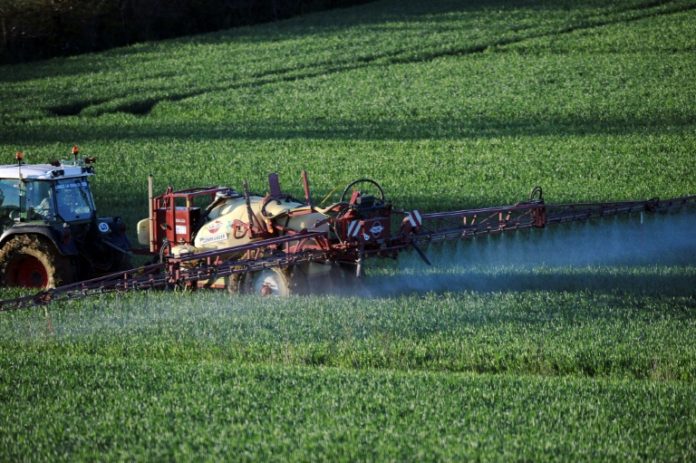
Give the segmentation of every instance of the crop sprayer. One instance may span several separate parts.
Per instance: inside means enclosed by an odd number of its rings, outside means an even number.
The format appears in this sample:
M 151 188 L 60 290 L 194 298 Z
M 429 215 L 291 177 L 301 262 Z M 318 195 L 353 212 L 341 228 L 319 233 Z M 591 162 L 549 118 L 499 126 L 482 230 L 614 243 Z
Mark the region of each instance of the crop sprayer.
M 528 199 L 511 205 L 438 212 L 426 212 L 394 208 L 377 181 L 365 178 L 353 181 L 345 187 L 339 201 L 324 208 L 313 205 L 307 173 L 302 172 L 303 199 L 296 199 L 282 192 L 277 174 L 269 175 L 269 192 L 264 195 L 251 194 L 246 181 L 241 192 L 227 187 L 202 187 L 176 191 L 170 187 L 161 195 L 153 196 L 152 177 L 148 179 L 149 216 L 137 224 L 138 240 L 143 247 L 133 251 L 151 256 L 151 264 L 52 288 L 46 288 L 33 295 L 0 301 L 0 312 L 62 299 L 71 299 L 101 293 L 173 288 L 219 288 L 234 292 L 257 294 L 264 296 L 310 292 L 331 280 L 362 277 L 366 260 L 374 257 L 395 258 L 403 251 L 414 250 L 426 263 L 431 264 L 422 247 L 428 243 L 469 238 L 622 214 L 667 212 L 696 205 L 696 195 L 663 200 L 656 199 L 601 203 L 545 204 L 541 187 L 534 188 Z

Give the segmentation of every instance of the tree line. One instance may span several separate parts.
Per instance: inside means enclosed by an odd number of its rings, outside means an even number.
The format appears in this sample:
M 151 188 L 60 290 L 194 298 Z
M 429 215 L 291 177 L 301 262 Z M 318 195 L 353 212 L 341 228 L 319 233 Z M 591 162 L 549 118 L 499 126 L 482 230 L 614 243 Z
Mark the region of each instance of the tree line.
M 18 62 L 106 49 L 140 41 L 161 39 L 286 18 L 295 15 L 317 10 L 363 3 L 367 0 L 0 0 L 0 63 Z

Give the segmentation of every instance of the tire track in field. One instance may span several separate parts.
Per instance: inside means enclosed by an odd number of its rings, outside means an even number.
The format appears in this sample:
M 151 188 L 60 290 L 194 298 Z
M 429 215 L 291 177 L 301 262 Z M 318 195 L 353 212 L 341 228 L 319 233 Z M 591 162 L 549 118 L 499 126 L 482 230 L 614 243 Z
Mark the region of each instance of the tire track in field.
M 349 59 L 321 61 L 310 65 L 302 65 L 270 70 L 250 75 L 251 81 L 228 84 L 222 84 L 202 89 L 160 96 L 156 95 L 136 101 L 131 101 L 100 109 L 99 106 L 116 101 L 102 99 L 79 102 L 51 107 L 48 111 L 55 116 L 75 116 L 90 108 L 94 109 L 89 115 L 97 116 L 102 114 L 122 112 L 142 116 L 148 116 L 157 104 L 164 102 L 175 102 L 211 93 L 252 88 L 286 82 L 291 82 L 336 74 L 369 67 L 387 67 L 393 65 L 423 63 L 446 57 L 462 57 L 480 54 L 492 49 L 500 48 L 542 38 L 562 36 L 580 31 L 596 29 L 613 25 L 634 22 L 655 17 L 682 13 L 696 9 L 696 3 L 675 6 L 657 11 L 652 10 L 673 3 L 673 0 L 647 2 L 633 7 L 613 11 L 614 15 L 638 13 L 629 17 L 616 17 L 599 20 L 585 19 L 586 23 L 572 24 L 550 32 L 530 31 L 529 33 L 481 44 L 435 50 L 415 50 L 406 48 L 378 54 L 355 57 Z

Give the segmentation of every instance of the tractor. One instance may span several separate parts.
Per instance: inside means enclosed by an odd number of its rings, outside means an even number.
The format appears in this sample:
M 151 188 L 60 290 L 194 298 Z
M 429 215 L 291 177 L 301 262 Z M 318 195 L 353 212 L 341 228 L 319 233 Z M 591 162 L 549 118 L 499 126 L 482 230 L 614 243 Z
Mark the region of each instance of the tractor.
M 50 288 L 130 268 L 130 245 L 125 232 L 126 226 L 119 217 L 98 217 L 90 188 L 89 178 L 94 175 L 94 158 L 89 157 L 78 160 L 79 149 L 75 146 L 72 151 L 73 161 L 55 161 L 48 164 L 25 164 L 23 152 L 16 152 L 16 164 L 0 165 L 0 286 L 17 286 L 43 288 Z

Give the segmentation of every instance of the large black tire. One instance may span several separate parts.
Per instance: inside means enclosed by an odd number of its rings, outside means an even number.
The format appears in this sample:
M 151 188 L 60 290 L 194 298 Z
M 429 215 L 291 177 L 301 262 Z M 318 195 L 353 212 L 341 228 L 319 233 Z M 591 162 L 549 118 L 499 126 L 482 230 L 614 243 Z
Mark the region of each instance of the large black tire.
M 46 240 L 34 235 L 22 235 L 11 238 L 0 250 L 0 286 L 19 286 L 41 288 L 51 288 L 72 282 L 74 278 L 74 269 L 70 259 L 59 254 L 55 246 Z

